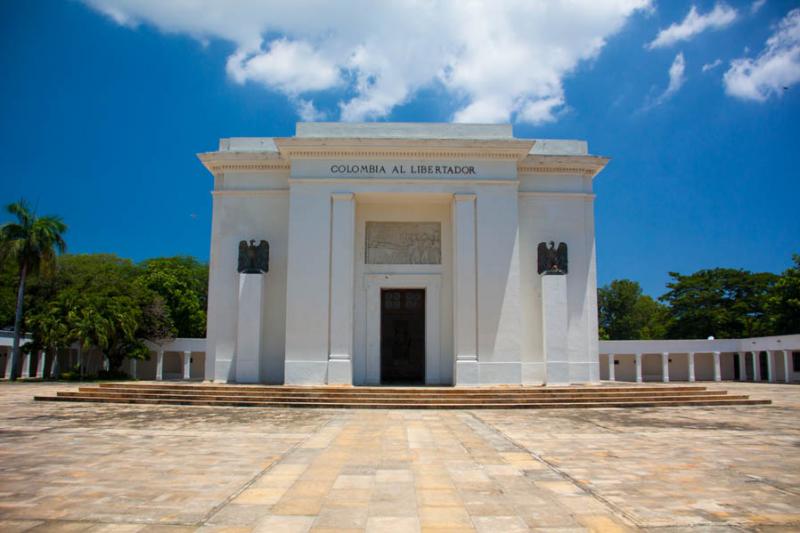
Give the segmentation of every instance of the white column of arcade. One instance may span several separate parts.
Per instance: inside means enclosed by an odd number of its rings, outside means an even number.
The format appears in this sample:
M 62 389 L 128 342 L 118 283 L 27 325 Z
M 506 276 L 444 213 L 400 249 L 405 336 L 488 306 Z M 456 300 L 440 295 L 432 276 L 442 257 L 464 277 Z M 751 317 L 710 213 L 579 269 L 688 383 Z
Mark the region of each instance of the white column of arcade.
M 767 378 L 768 382 L 775 382 L 774 359 L 774 352 L 770 350 L 766 350 L 767 360 Z
M 739 365 L 739 381 L 747 381 L 746 360 L 746 356 L 745 352 L 739 352 L 737 353 Z
M 753 369 L 754 381 L 757 382 L 761 381 L 760 351 L 752 351 L 753 365 Z
M 38 353 L 38 357 L 36 371 L 36 377 L 40 379 L 44 378 L 46 359 L 44 350 L 40 350 Z
M 10 380 L 11 376 L 12 368 L 12 351 L 8 350 L 6 354 L 6 362 L 4 376 L 6 380 Z
M 713 354 L 714 376 L 714 381 L 721 381 L 721 371 L 720 352 L 716 351 Z
M 480 381 L 479 374 L 477 344 L 477 277 L 476 234 L 476 195 L 470 193 L 454 195 L 453 209 L 454 249 L 454 279 L 453 283 L 454 293 L 454 334 L 456 361 L 456 385 L 467 386 L 478 385 Z
M 355 198 L 353 193 L 333 193 L 332 198 L 332 207 L 330 285 L 331 296 L 330 309 L 330 346 L 327 381 L 330 384 L 352 385 L 353 379 L 352 354 L 353 354 L 354 270 L 355 227 Z
M 164 350 L 160 348 L 157 352 L 156 370 L 156 374 L 155 379 L 158 380 L 163 380 L 163 366 Z
M 665 384 L 669 382 L 669 353 L 664 351 L 661 355 L 662 361 L 662 380 Z
M 616 381 L 615 376 L 615 354 L 608 354 L 608 377 L 610 381 Z
M 191 351 L 183 351 L 183 380 L 189 380 L 191 376 Z
M 30 370 L 31 356 L 30 352 L 26 350 L 23 355 L 22 361 L 22 365 L 20 375 L 20 377 L 24 379 L 30 377 Z
M 642 374 L 642 353 L 636 353 L 635 355 L 636 383 L 640 383 L 643 381 Z
M 696 382 L 695 373 L 695 353 L 691 351 L 688 355 L 688 378 L 689 382 Z
M 784 375 L 784 379 L 785 383 L 791 383 L 790 366 L 790 359 L 793 353 L 789 350 L 783 350 Z

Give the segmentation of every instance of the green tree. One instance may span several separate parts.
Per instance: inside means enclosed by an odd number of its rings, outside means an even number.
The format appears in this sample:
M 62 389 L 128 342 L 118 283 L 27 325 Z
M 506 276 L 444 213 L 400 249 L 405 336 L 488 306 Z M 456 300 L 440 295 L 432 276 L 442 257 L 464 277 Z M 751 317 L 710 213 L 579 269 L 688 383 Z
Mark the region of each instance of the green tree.
M 146 359 L 150 355 L 144 341 L 167 339 L 174 336 L 174 326 L 161 296 L 138 281 L 143 269 L 135 265 L 129 260 L 106 254 L 62 255 L 55 276 L 41 280 L 32 289 L 32 306 L 37 323 L 44 327 L 33 327 L 34 342 L 44 347 L 50 321 L 63 323 L 66 328 L 67 344 L 78 341 L 84 349 L 97 348 L 106 356 L 112 369 L 117 369 L 126 358 Z
M 666 331 L 666 308 L 648 296 L 643 294 L 639 283 L 631 280 L 623 279 L 613 281 L 609 284 L 598 289 L 598 307 L 601 338 L 611 340 L 623 340 L 656 339 L 664 338 Z
M 784 271 L 771 290 L 767 299 L 767 311 L 772 327 L 772 334 L 789 334 L 800 333 L 800 255 L 796 254 L 793 257 L 794 266 Z
M 68 347 L 72 341 L 72 334 L 68 320 L 68 311 L 69 305 L 59 301 L 51 301 L 45 308 L 31 314 L 27 321 L 31 329 L 34 344 L 38 347 L 47 351 L 57 360 L 59 349 Z
M 25 285 L 27 276 L 38 272 L 42 267 L 49 268 L 53 265 L 57 254 L 65 252 L 66 246 L 63 236 L 67 229 L 61 218 L 54 216 L 46 216 L 38 217 L 24 200 L 6 206 L 7 212 L 17 218 L 16 222 L 9 222 L 0 226 L 0 260 L 10 257 L 15 261 L 18 268 L 18 285 L 14 324 L 14 335 L 11 364 L 12 365 L 11 380 L 18 376 L 20 356 L 20 338 L 22 331 Z
M 139 283 L 161 296 L 167 308 L 175 327 L 177 336 L 201 338 L 206 336 L 206 319 L 208 276 L 208 267 L 192 257 L 178 257 L 150 259 L 142 263 L 143 270 L 138 279 Z
M 667 284 L 669 291 L 659 299 L 669 305 L 669 322 L 667 332 L 669 338 L 704 338 L 711 336 L 718 338 L 738 338 L 765 335 L 771 333 L 771 326 L 765 313 L 767 296 L 779 277 L 773 273 L 753 273 L 743 270 L 724 268 L 702 270 L 686 276 L 670 271 L 673 281 Z

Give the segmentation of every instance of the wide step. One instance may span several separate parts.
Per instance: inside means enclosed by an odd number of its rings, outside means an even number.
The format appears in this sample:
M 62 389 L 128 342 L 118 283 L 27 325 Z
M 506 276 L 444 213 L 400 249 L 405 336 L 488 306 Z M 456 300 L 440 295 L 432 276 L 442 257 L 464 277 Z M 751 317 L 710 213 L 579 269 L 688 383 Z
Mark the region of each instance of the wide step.
M 56 396 L 35 396 L 36 401 L 53 401 L 163 405 L 273 407 L 354 408 L 395 409 L 428 409 L 523 408 L 527 409 L 689 406 L 769 405 L 770 400 L 756 400 L 744 395 L 729 395 L 725 390 L 709 390 L 701 386 L 582 386 L 553 388 L 539 387 L 499 387 L 479 388 L 429 387 L 352 387 L 248 386 L 203 384 L 190 385 L 151 383 L 105 383 L 97 386 L 81 387 L 76 391 L 58 392 Z

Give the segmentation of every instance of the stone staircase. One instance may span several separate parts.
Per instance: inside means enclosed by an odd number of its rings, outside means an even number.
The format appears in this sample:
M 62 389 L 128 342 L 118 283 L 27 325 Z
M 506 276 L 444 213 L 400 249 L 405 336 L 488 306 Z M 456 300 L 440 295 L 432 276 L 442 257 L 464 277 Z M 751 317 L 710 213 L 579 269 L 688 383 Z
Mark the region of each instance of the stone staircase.
M 77 391 L 57 392 L 57 396 L 34 396 L 36 401 L 53 401 L 212 406 L 271 407 L 444 409 L 507 408 L 541 409 L 546 408 L 610 408 L 678 406 L 725 406 L 770 404 L 771 400 L 754 400 L 745 395 L 729 395 L 727 391 L 718 389 L 710 390 L 702 386 L 664 385 L 633 385 L 575 386 L 554 388 L 505 386 L 473 388 L 435 387 L 343 387 L 321 386 L 280 386 L 150 383 L 103 383 L 95 386 L 80 387 Z

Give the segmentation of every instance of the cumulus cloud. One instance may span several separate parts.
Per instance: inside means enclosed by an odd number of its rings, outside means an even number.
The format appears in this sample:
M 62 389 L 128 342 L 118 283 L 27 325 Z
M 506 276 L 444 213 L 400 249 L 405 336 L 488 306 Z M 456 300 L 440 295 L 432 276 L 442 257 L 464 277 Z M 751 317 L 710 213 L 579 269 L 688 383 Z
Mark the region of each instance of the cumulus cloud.
M 737 17 L 737 11 L 733 8 L 720 2 L 709 12 L 705 14 L 698 13 L 696 7 L 692 6 L 686 16 L 681 22 L 673 24 L 659 32 L 654 40 L 646 46 L 650 49 L 667 47 L 681 41 L 689 40 L 695 36 L 709 29 L 720 29 L 732 24 Z
M 87 4 L 128 28 L 147 23 L 166 33 L 188 34 L 199 40 L 222 39 L 236 45 L 227 62 L 227 75 L 237 83 L 256 83 L 285 94 L 303 116 L 320 116 L 311 99 L 316 92 L 333 90 L 346 95 L 335 110 L 344 121 L 384 118 L 397 106 L 411 100 L 420 89 L 434 87 L 445 91 L 455 104 L 452 120 L 464 122 L 494 122 L 517 121 L 535 124 L 554 120 L 567 103 L 562 82 L 581 62 L 598 56 L 608 38 L 620 30 L 634 12 L 650 8 L 650 0 L 566 0 L 534 3 L 526 0 L 499 0 L 495 2 L 469 2 L 458 0 L 437 0 L 426 2 L 370 2 L 366 0 L 309 0 L 290 2 L 275 0 L 204 0 L 182 1 L 144 0 L 84 0 Z
M 754 1 L 753 1 L 750 8 L 751 14 L 754 14 L 758 12 L 763 7 L 766 2 L 766 0 L 756 0 Z
M 682 52 L 676 55 L 668 71 L 669 81 L 667 88 L 656 97 L 651 99 L 643 106 L 642 111 L 646 111 L 662 104 L 671 98 L 674 94 L 678 92 L 685 83 L 686 79 L 685 72 L 685 60 Z
M 717 59 L 710 63 L 704 64 L 702 67 L 702 72 L 706 72 L 712 70 L 716 68 L 722 64 L 722 60 L 718 58 L 719 59 Z
M 762 102 L 767 100 L 770 96 L 780 96 L 785 88 L 800 82 L 800 9 L 793 9 L 777 25 L 773 34 L 767 39 L 765 47 L 756 59 L 742 58 L 733 60 L 723 79 L 726 93 L 737 98 Z

